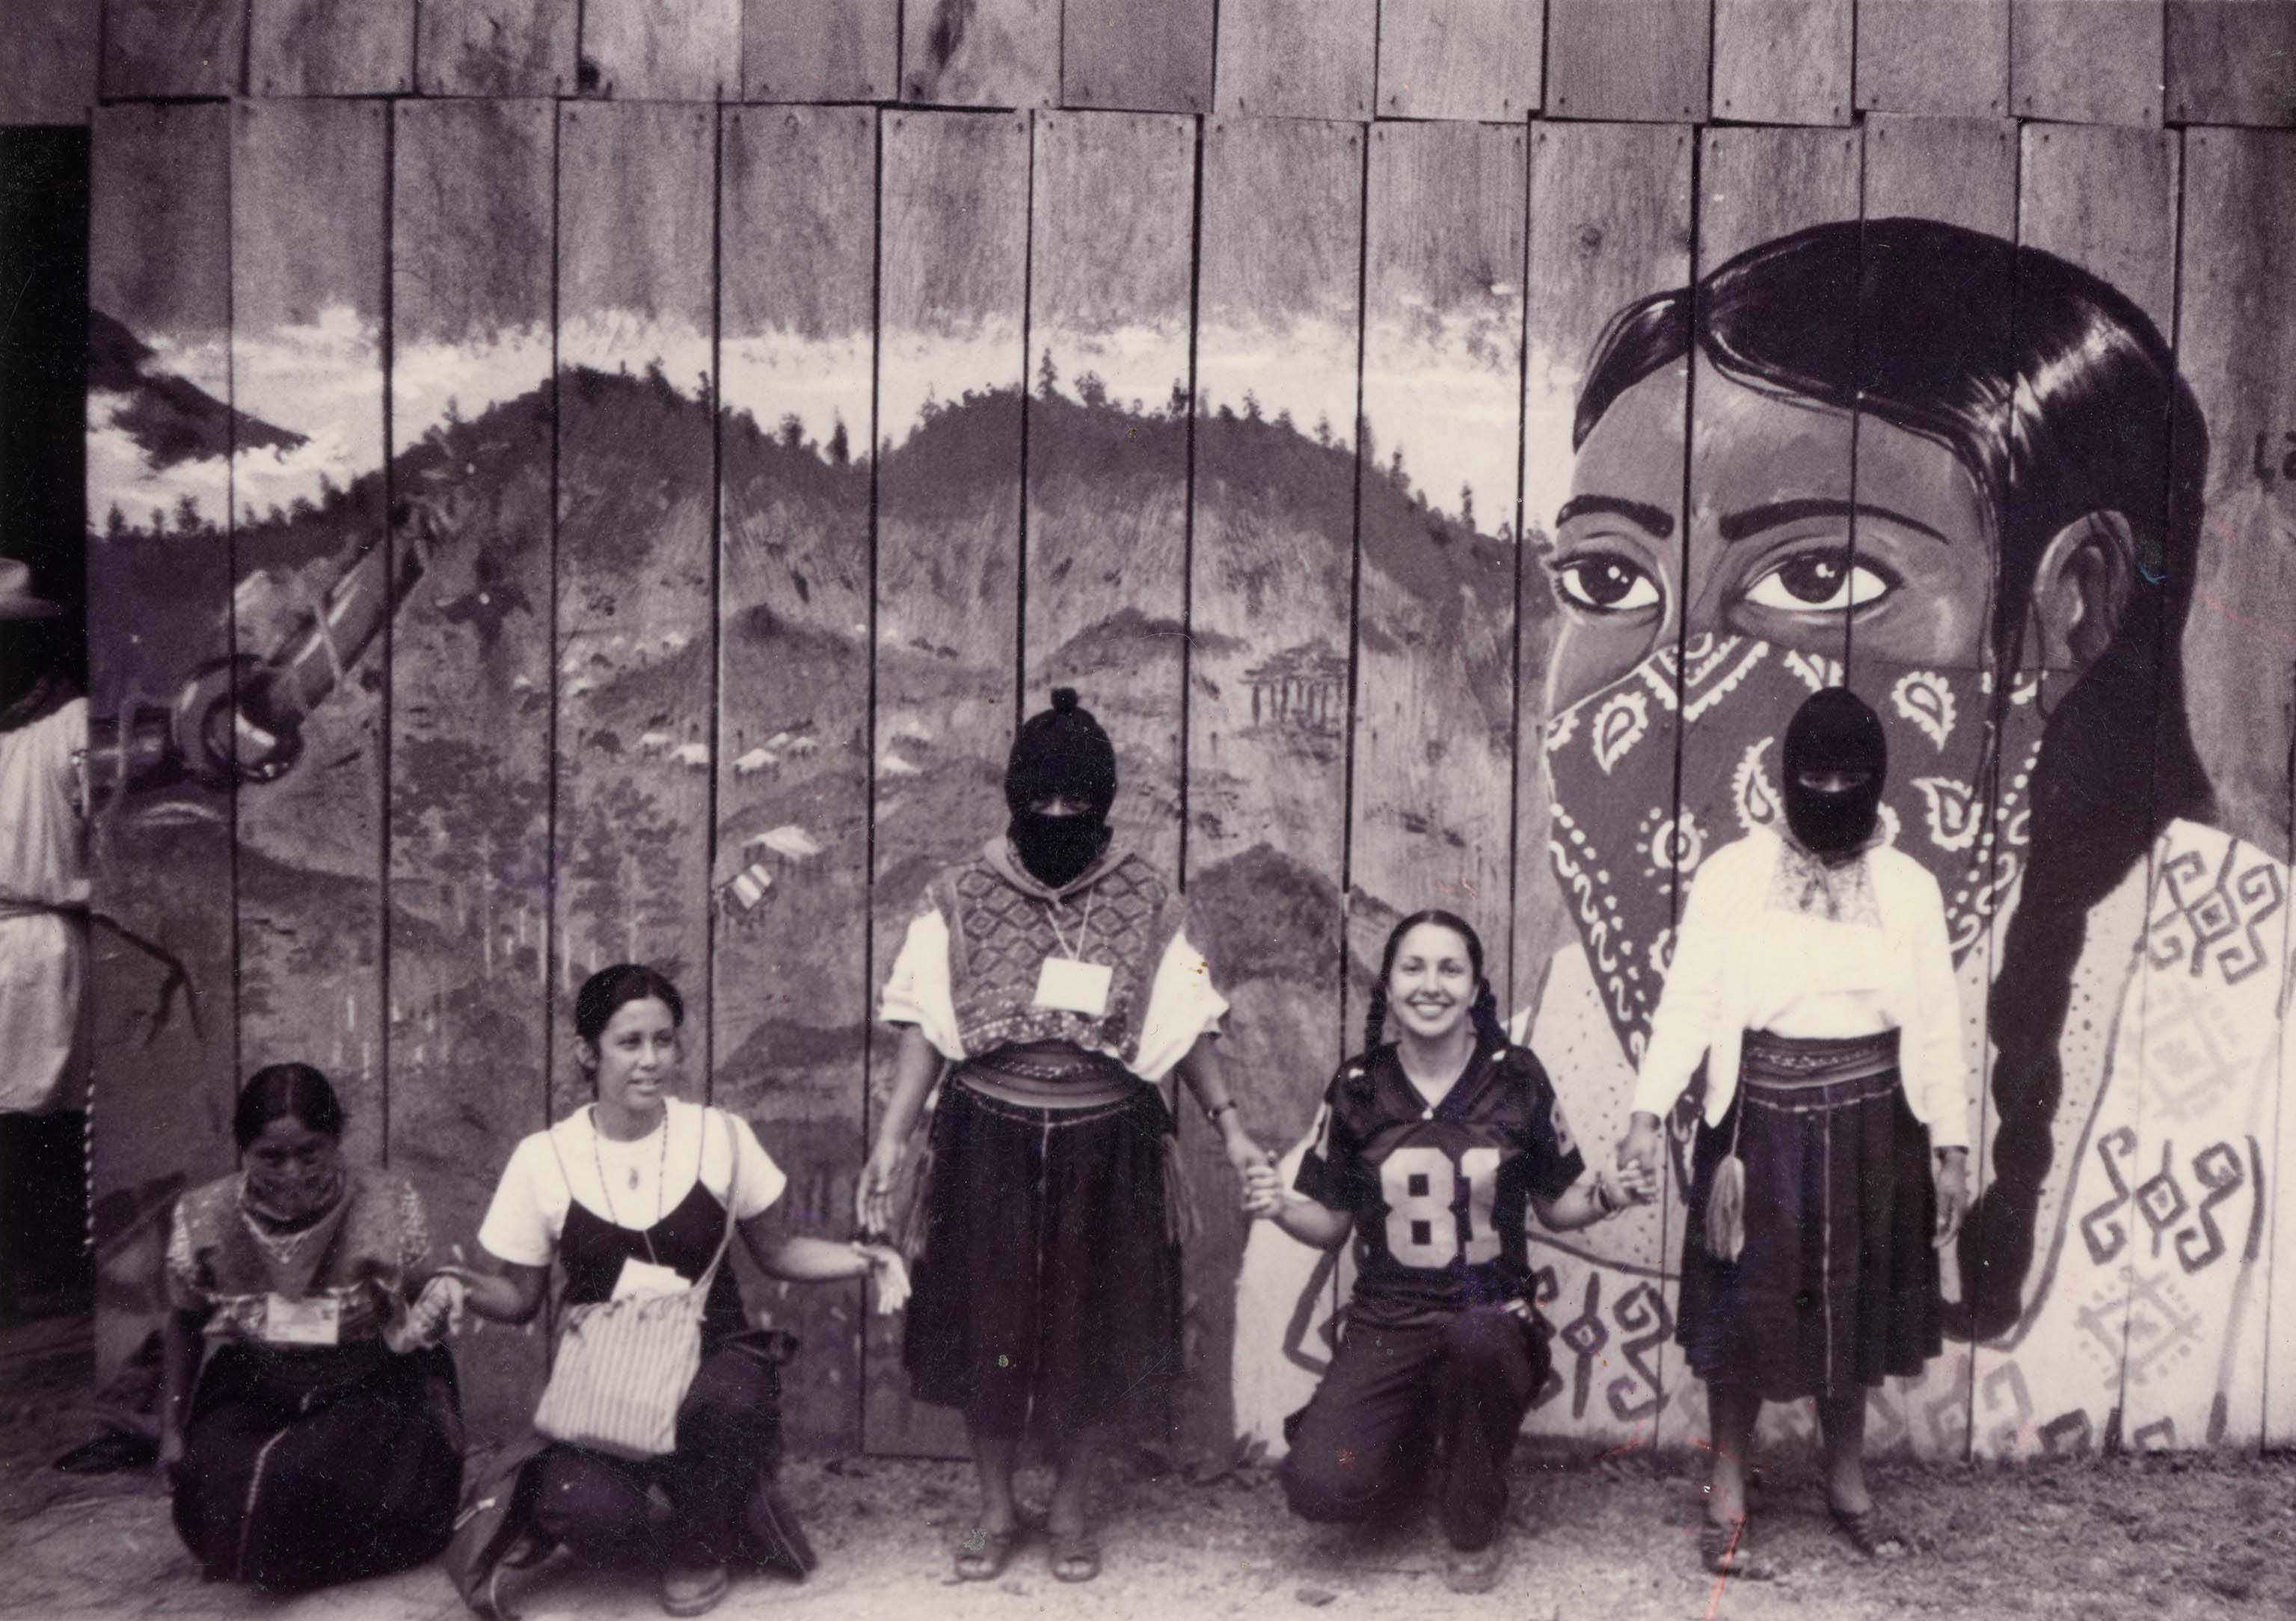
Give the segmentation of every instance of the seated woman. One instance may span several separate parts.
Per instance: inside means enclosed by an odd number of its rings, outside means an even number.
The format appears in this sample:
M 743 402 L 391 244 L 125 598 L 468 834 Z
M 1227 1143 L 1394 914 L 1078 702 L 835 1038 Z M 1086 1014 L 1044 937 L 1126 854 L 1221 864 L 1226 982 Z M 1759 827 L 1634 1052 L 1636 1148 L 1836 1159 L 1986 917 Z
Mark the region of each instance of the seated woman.
M 1640 1072 L 1620 1159 L 1657 1172 L 1663 1152 L 1661 1125 L 1704 1062 L 1706 1085 L 1687 1196 L 1676 1336 L 1710 1397 L 1712 1469 L 1700 1557 L 1715 1573 L 1759 1578 L 1775 1573 L 1746 1540 L 1745 1464 L 1762 1402 L 1816 1398 L 1831 1516 L 1862 1555 L 1897 1558 L 1906 1544 L 1877 1515 L 1862 1462 L 1866 1394 L 1888 1376 L 1915 1377 L 1942 1347 L 1938 1248 L 1952 1241 L 1965 1213 L 1968 1124 L 1957 996 L 1941 895 L 1934 877 L 1887 842 L 1878 816 L 1889 757 L 1882 718 L 1847 688 L 1827 687 L 1809 696 L 1791 719 L 1783 745 L 1784 832 L 1757 827 L 1699 867 Z
M 1488 1592 L 1499 1574 L 1507 1460 L 1523 1418 L 1549 1371 L 1548 1329 L 1533 1306 L 1524 1232 L 1529 1209 L 1553 1230 L 1583 1228 L 1648 1195 L 1655 1182 L 1640 1172 L 1587 1171 L 1543 1067 L 1528 1049 L 1511 1044 L 1497 1021 L 1479 936 L 1456 915 L 1432 909 L 1404 918 L 1390 935 L 1367 1016 L 1365 1051 L 1344 1064 L 1329 1087 L 1291 1194 L 1272 1165 L 1248 1171 L 1245 1208 L 1307 1244 L 1332 1249 L 1355 1232 L 1358 1272 L 1342 1339 L 1310 1404 L 1285 1424 L 1292 1446 L 1280 1472 L 1292 1511 L 1313 1520 L 1358 1520 L 1386 1511 L 1431 1473 L 1437 1510 L 1452 1551 L 1445 1578 L 1454 1592 Z M 1391 1011 L 1399 1027 L 1392 1044 L 1383 1040 Z
M 454 1304 L 453 1286 L 433 1283 L 406 1305 L 428 1248 L 422 1205 L 404 1178 L 344 1167 L 340 1155 L 344 1112 L 329 1082 L 313 1067 L 290 1062 L 261 1068 L 240 1093 L 234 1125 L 242 1170 L 181 1197 L 168 1248 L 161 1462 L 173 1482 L 173 1521 L 208 1578 L 292 1591 L 395 1571 L 429 1560 L 446 1544 L 457 1508 L 463 1439 L 452 1361 L 435 1342 Z
M 898 1257 L 890 1249 L 783 1233 L 775 1213 L 786 1179 L 742 1118 L 673 1098 L 684 1005 L 676 987 L 650 967 L 620 963 L 593 974 L 575 998 L 576 1053 L 595 1086 L 595 1102 L 517 1145 L 478 1234 L 496 1271 L 446 1270 L 466 1285 L 468 1308 L 494 1322 L 526 1323 L 540 1307 L 554 1262 L 564 1267 L 562 1304 L 573 1307 L 698 1284 L 721 1256 L 730 1218 L 762 1271 L 791 1282 L 879 1277 L 881 1308 L 897 1306 L 907 1286 Z M 726 1595 L 733 1560 L 808 1568 L 811 1558 L 769 1486 L 780 1450 L 779 1371 L 787 1337 L 750 1329 L 733 1269 L 717 1267 L 703 1306 L 701 1366 L 677 1410 L 674 1451 L 634 1461 L 560 1442 L 536 1447 L 515 1493 L 532 1504 L 531 1533 L 600 1561 L 639 1561 L 658 1573 L 662 1607 L 673 1616 L 701 1615 Z

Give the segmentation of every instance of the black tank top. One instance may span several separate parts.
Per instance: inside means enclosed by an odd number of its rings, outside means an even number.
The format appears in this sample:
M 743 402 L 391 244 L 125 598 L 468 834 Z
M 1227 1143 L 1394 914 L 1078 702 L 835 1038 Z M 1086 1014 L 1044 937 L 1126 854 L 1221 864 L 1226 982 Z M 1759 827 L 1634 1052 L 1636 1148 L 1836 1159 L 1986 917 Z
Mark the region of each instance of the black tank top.
M 706 1271 L 726 1232 L 726 1207 L 697 1179 L 680 1203 L 649 1229 L 636 1231 L 603 1218 L 577 1199 L 570 1200 L 559 1255 L 566 1274 L 565 1305 L 580 1305 L 609 1300 L 626 1260 L 655 1261 L 693 1282 Z M 719 1269 L 706 1302 L 702 1329 L 705 1342 L 710 1343 L 746 1327 L 742 1302 L 730 1257 Z

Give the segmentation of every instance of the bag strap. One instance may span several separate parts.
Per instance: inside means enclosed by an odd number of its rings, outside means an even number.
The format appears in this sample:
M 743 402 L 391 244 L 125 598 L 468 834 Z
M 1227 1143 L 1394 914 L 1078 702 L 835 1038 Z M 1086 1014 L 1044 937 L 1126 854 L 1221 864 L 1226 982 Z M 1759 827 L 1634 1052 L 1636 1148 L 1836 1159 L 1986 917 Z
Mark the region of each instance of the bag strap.
M 706 1145 L 707 1123 L 713 1116 L 724 1121 L 728 1143 L 729 1163 L 728 1184 L 725 1197 L 726 1222 L 717 1253 L 694 1288 L 706 1295 L 728 1252 L 736 1226 L 735 1213 L 741 1168 L 740 1138 L 726 1111 L 704 1105 L 701 1135 Z M 700 1175 L 701 1167 L 697 1166 L 697 1183 L 707 1189 Z

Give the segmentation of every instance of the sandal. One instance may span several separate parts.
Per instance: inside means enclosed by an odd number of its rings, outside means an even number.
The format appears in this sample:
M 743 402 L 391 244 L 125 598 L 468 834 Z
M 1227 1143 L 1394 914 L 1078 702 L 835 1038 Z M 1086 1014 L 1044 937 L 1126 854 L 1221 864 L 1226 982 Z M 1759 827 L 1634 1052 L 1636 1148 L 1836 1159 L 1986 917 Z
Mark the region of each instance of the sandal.
M 1714 1575 L 1744 1580 L 1763 1581 L 1773 1579 L 1777 1573 L 1774 1567 L 1752 1554 L 1748 1540 L 1748 1521 L 1742 1519 L 1726 1523 L 1703 1519 L 1698 1535 L 1699 1556 L 1703 1569 Z
M 955 1554 L 955 1574 L 959 1582 L 992 1581 L 1003 1574 L 1021 1540 L 1022 1529 L 1018 1525 L 1001 1532 L 992 1532 L 976 1526 L 959 1539 Z
M 716 1607 L 726 1596 L 730 1587 L 730 1575 L 723 1565 L 704 1568 L 664 1570 L 660 1578 L 660 1603 L 666 1613 L 676 1617 L 697 1617 Z
M 1101 1551 L 1095 1538 L 1087 1531 L 1071 1535 L 1052 1535 L 1050 1543 L 1050 1570 L 1055 1580 L 1072 1584 L 1092 1581 L 1101 1573 Z
M 1875 1506 L 1855 1511 L 1844 1510 L 1828 1500 L 1828 1512 L 1835 1527 L 1844 1534 L 1859 1553 L 1869 1559 L 1892 1560 L 1902 1557 L 1910 1550 L 1904 1537 L 1882 1519 Z
M 1480 1550 L 1449 1550 L 1442 1573 L 1448 1590 L 1462 1594 L 1488 1593 L 1496 1586 L 1503 1562 L 1502 1543 L 1496 1538 Z

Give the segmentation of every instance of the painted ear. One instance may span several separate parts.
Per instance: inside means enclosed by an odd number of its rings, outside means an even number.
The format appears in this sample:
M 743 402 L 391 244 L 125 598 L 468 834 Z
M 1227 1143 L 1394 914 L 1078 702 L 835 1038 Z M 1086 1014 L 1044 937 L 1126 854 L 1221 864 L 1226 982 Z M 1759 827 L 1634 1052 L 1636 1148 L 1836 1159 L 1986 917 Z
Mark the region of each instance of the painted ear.
M 2077 681 L 2103 653 L 2116 636 L 2131 597 L 2138 565 L 2136 539 L 2126 517 L 2118 512 L 2094 512 L 2063 527 L 2048 541 L 2037 569 L 2031 593 L 2030 616 L 2035 648 L 2045 669 L 2068 673 Z

